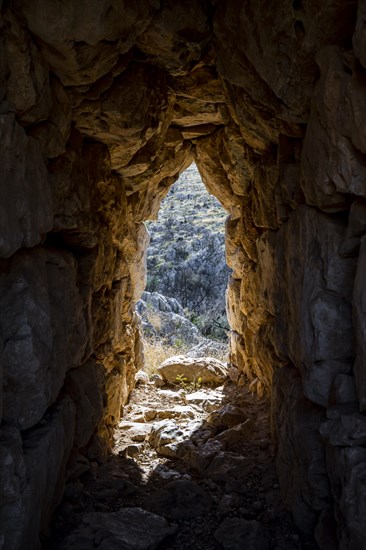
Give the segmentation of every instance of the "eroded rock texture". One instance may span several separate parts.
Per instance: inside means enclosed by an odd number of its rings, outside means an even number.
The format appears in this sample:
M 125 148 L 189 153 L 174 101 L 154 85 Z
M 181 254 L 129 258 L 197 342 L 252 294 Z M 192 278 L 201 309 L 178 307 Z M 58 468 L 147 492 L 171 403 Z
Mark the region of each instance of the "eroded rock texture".
M 315 535 L 321 549 L 338 540 L 339 550 L 366 548 L 364 517 L 365 504 L 366 314 L 365 282 L 366 194 L 365 9 L 364 2 L 333 0 L 325 3 L 277 0 L 268 7 L 268 2 L 153 0 L 122 2 L 111 0 L 68 2 L 11 0 L 3 4 L 0 22 L 0 290 L 1 318 L 0 345 L 2 430 L 0 437 L 1 474 L 0 546 L 7 549 L 35 548 L 61 493 L 66 476 L 75 475 L 107 445 L 143 359 L 134 306 L 144 289 L 147 236 L 143 221 L 155 217 L 161 200 L 180 173 L 195 159 L 208 190 L 214 193 L 227 210 L 227 262 L 233 270 L 226 296 L 231 333 L 231 361 L 259 394 L 273 393 L 273 423 L 278 445 L 278 465 L 285 500 L 301 529 Z

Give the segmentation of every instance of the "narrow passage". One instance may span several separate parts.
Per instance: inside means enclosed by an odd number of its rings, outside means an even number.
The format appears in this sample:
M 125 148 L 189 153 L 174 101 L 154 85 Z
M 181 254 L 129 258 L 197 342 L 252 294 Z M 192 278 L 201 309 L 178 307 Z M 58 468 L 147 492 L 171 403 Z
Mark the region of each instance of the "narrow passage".
M 148 258 L 148 285 L 136 307 L 144 332 L 145 368 L 136 375 L 136 384 L 115 434 L 115 445 L 107 461 L 103 463 L 93 462 L 91 470 L 68 482 L 64 499 L 56 512 L 50 537 L 44 544 L 44 550 L 221 550 L 313 550 L 317 546 L 301 539 L 282 503 L 274 462 L 274 450 L 270 431 L 269 400 L 261 400 L 245 386 L 235 384 L 226 363 L 228 351 L 224 291 L 229 271 L 225 265 L 223 220 L 226 215 L 213 197 L 208 196 L 193 164 L 172 189 L 162 205 L 157 224 L 150 226 L 152 242 Z M 166 365 L 164 374 L 160 365 L 166 357 L 181 356 L 179 365 L 170 372 Z M 199 367 L 205 376 L 191 375 Z

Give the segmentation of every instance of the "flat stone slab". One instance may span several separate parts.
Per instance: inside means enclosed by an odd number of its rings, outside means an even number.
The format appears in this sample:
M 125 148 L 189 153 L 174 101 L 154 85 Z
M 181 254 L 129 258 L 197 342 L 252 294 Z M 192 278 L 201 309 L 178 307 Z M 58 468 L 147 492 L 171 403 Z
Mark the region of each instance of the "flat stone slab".
M 188 393 L 185 398 L 186 404 L 196 405 L 200 407 L 207 412 L 211 412 L 218 409 L 222 401 L 222 395 L 218 393 L 210 392 L 206 392 L 205 390 L 201 390 L 192 393 Z

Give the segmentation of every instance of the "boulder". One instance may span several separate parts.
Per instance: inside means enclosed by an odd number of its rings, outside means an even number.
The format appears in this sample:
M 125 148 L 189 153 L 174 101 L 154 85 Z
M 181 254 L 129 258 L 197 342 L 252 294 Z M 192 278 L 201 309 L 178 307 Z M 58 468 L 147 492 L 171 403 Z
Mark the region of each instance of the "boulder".
M 209 357 L 191 358 L 182 355 L 172 357 L 163 362 L 158 369 L 159 372 L 165 381 L 171 384 L 177 383 L 177 377 L 181 377 L 185 378 L 187 382 L 197 382 L 200 378 L 202 384 L 207 384 L 215 386 L 222 384 L 227 379 L 227 368 L 225 364 L 214 358 Z
M 194 432 L 198 429 L 200 422 L 192 422 L 182 427 L 172 420 L 162 420 L 154 425 L 149 438 L 150 445 L 155 449 L 158 454 L 169 457 L 179 457 L 181 458 L 189 453 L 190 448 L 193 447 L 193 443 L 190 441 Z

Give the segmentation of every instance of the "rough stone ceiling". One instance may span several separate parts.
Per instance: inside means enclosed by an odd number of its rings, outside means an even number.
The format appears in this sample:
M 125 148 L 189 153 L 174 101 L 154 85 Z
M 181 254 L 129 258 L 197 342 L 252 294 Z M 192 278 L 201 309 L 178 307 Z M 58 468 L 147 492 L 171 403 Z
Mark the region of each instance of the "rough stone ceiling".
M 267 2 L 229 2 L 139 1 L 132 3 L 116 1 L 65 3 L 14 0 L 12 7 L 23 19 L 37 43 L 27 57 L 19 52 L 17 65 L 9 68 L 11 75 L 6 94 L 15 105 L 20 119 L 30 134 L 42 140 L 48 157 L 56 157 L 62 152 L 72 124 L 84 135 L 109 146 L 113 169 L 128 180 L 133 191 L 161 172 L 172 156 L 187 157 L 191 141 L 227 126 L 248 145 L 251 152 L 264 154 L 272 151 L 280 134 L 300 138 L 309 116 L 310 99 L 319 70 L 313 55 L 325 44 L 347 45 L 354 20 L 354 2 L 333 2 L 320 7 L 310 2 L 273 2 L 270 11 Z M 10 50 L 20 48 L 20 42 L 27 39 L 27 33 L 8 11 L 5 17 L 5 46 Z M 29 82 L 24 82 L 24 66 L 27 62 L 30 67 Z M 23 77 L 22 87 L 18 85 L 20 73 Z
M 325 44 L 347 45 L 355 15 L 355 2 L 331 2 L 320 7 L 312 3 L 276 1 L 268 11 L 268 2 L 192 2 L 172 0 L 165 2 L 141 0 L 133 3 L 117 1 L 62 3 L 14 0 L 10 5 L 18 20 L 8 10 L 5 15 L 5 49 L 16 56 L 16 63 L 11 66 L 6 92 L 28 134 L 40 140 L 47 158 L 56 158 L 65 151 L 65 145 L 72 131 L 78 130 L 82 135 L 108 146 L 113 172 L 122 178 L 125 192 L 141 205 L 136 221 L 156 216 L 159 201 L 178 174 L 195 158 L 205 183 L 235 218 L 240 214 L 240 196 L 246 195 L 254 170 L 262 163 L 261 156 L 271 155 L 276 163 L 276 148 L 281 134 L 293 138 L 301 138 L 310 113 L 310 99 L 319 71 L 314 54 Z M 22 53 L 22 43 L 29 41 L 35 39 L 28 53 Z M 264 221 L 257 216 L 258 225 L 275 228 L 278 224 Z M 144 208 L 141 199 L 148 189 L 149 198 Z M 219 162 L 210 160 L 220 152 Z

